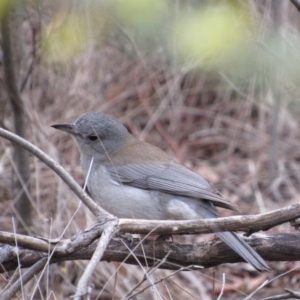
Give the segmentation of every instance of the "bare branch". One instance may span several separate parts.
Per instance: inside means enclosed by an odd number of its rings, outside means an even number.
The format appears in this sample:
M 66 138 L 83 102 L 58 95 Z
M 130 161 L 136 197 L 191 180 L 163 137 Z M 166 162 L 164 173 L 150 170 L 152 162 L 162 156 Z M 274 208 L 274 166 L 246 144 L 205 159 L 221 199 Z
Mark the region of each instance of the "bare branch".
M 241 231 L 252 232 L 269 229 L 275 226 L 295 219 L 300 216 L 300 203 L 259 215 L 237 216 L 213 219 L 186 221 L 160 221 L 142 220 L 120 219 L 118 224 L 120 233 L 126 233 L 161 234 L 196 234 L 209 233 L 228 230 L 233 231 Z M 96 239 L 100 237 L 104 229 L 105 223 L 97 221 L 93 226 L 77 234 L 69 239 L 64 239 L 56 241 L 47 240 L 43 238 L 26 236 L 24 235 L 0 231 L 0 243 L 15 244 L 16 239 L 19 246 L 26 248 L 43 252 L 48 252 L 50 247 L 52 251 L 55 245 L 55 253 L 66 254 L 70 254 L 78 250 L 91 244 Z
M 272 296 L 261 299 L 262 300 L 276 300 L 293 299 L 300 299 L 300 293 L 289 289 L 284 289 L 289 293 L 278 295 Z
M 291 0 L 291 1 L 295 7 L 296 7 L 299 12 L 300 12 L 300 1 L 298 0 Z
M 0 127 L 0 136 L 6 138 L 22 147 L 33 154 L 43 162 L 62 178 L 63 180 L 70 188 L 97 218 L 99 223 L 103 224 L 102 236 L 99 242 L 99 246 L 82 277 L 79 282 L 78 288 L 76 294 L 76 299 L 81 299 L 80 293 L 85 292 L 86 290 L 88 281 L 99 260 L 100 260 L 111 238 L 115 232 L 118 219 L 101 208 L 92 200 L 76 182 L 60 165 L 38 148 L 24 139 L 15 135 Z M 88 244 L 86 244 L 87 241 L 74 245 L 71 249 L 75 250 L 84 245 L 88 245 L 93 241 L 88 239 Z M 36 241 L 26 239 L 28 240 L 25 241 L 34 244 Z M 44 248 L 46 247 L 45 243 L 40 243 L 38 244 Z M 97 238 L 92 235 L 93 240 Z M 71 250 L 65 248 L 66 252 Z M 99 237 L 99 232 L 96 236 Z
M 17 291 L 21 288 L 21 286 L 26 284 L 31 278 L 42 270 L 47 262 L 48 258 L 44 257 L 38 261 L 23 274 L 13 285 L 8 288 L 3 290 L 1 294 L 0 292 L 1 298 L 3 300 L 7 300 L 12 299 L 12 298 Z
M 133 243 L 129 246 L 133 249 L 136 247 L 133 255 L 120 239 L 112 239 L 109 244 L 101 260 L 102 261 L 114 261 L 137 265 L 138 263 L 145 266 L 153 266 L 159 260 L 161 260 L 171 251 L 166 262 L 160 266 L 162 268 L 176 270 L 182 267 L 193 265 L 199 265 L 208 268 L 225 263 L 233 263 L 243 261 L 241 257 L 230 249 L 229 247 L 218 239 L 207 242 L 192 244 L 182 244 L 174 242 L 165 241 L 145 240 L 141 246 L 140 239 L 133 239 Z M 286 234 L 258 235 L 254 235 L 249 238 L 245 238 L 246 242 L 253 248 L 266 260 L 271 261 L 296 261 L 300 260 L 300 233 L 285 233 Z M 54 253 L 49 262 L 54 263 L 69 260 L 89 260 L 97 246 L 98 242 L 96 241 L 90 245 L 75 252 L 70 254 L 66 253 Z M 19 260 L 22 268 L 28 268 L 43 257 L 49 254 L 27 249 L 20 248 L 18 252 L 20 256 Z M 6 255 L 9 259 L 2 262 L 0 269 L 0 273 L 14 270 L 18 267 L 18 263 L 14 246 L 5 245 L 4 250 L 11 252 Z M 0 254 L 2 250 L 0 247 Z
M 171 274 L 164 277 L 150 284 L 142 289 L 138 291 L 134 294 L 132 295 L 128 294 L 126 295 L 126 299 L 132 299 L 132 298 L 136 299 L 135 297 L 143 292 L 147 289 L 150 288 L 154 285 L 156 285 L 173 276 L 182 271 L 187 270 L 192 270 L 194 266 L 189 266 L 187 267 L 183 267 L 177 270 Z
M 16 239 L 17 241 L 19 246 L 29 249 L 31 249 L 44 252 L 48 252 L 49 250 L 49 243 L 39 238 L 27 236 L 25 235 L 1 231 L 0 234 L 0 242 L 2 243 L 15 244 Z M 0 257 L 0 262 L 1 260 L 1 255 Z
M 74 297 L 75 300 L 81 300 L 83 296 L 85 296 L 87 292 L 88 281 L 91 276 L 96 268 L 98 263 L 101 259 L 111 239 L 115 233 L 116 228 L 117 224 L 117 219 L 113 221 L 112 221 L 108 224 L 105 227 L 100 239 L 88 265 L 85 269 L 83 274 L 80 279 L 77 286 L 76 293 Z
M 146 272 L 141 280 L 126 294 L 125 299 L 129 299 L 134 297 L 138 294 L 142 292 L 142 291 L 137 292 L 133 295 L 131 294 L 135 291 L 146 281 L 149 279 L 150 275 L 154 273 L 157 269 L 166 262 L 167 258 L 171 252 L 170 250 L 165 257 L 161 260 L 156 262 L 154 266 L 153 266 Z M 151 283 L 148 287 L 144 288 L 146 289 L 154 285 L 155 284 L 160 283 L 158 282 L 154 283 Z M 180 271 L 178 270 L 173 273 L 174 274 L 175 274 Z M 164 280 L 163 278 L 162 280 Z
M 300 217 L 300 203 L 299 203 L 279 209 L 264 214 L 256 215 L 252 215 L 236 216 L 223 218 L 199 220 L 187 221 L 155 221 L 143 220 L 121 219 L 119 221 L 120 233 L 136 233 L 145 234 L 150 232 L 153 234 L 193 234 L 208 233 L 220 231 L 243 231 L 249 234 L 262 230 L 267 230 L 273 227 L 284 223 L 293 221 Z
M 9 140 L 14 143 L 16 143 L 30 152 L 38 158 L 43 162 L 57 174 L 70 188 L 78 197 L 90 210 L 96 217 L 103 217 L 109 219 L 114 219 L 115 217 L 111 215 L 101 208 L 88 196 L 71 176 L 55 161 L 37 147 L 32 144 L 24 139 L 0 127 L 0 136 Z

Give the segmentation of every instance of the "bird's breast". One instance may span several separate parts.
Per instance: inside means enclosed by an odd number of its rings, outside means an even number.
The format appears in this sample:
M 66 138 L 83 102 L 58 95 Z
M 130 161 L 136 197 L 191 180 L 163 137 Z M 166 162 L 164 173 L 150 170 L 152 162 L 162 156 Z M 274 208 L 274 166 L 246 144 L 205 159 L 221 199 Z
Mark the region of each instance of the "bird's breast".
M 114 181 L 103 165 L 90 172 L 87 185 L 90 192 L 94 200 L 103 208 L 114 215 L 120 218 L 147 219 L 164 219 L 165 215 L 164 210 L 160 204 L 160 200 L 156 192 L 141 189 L 118 183 L 119 182 Z

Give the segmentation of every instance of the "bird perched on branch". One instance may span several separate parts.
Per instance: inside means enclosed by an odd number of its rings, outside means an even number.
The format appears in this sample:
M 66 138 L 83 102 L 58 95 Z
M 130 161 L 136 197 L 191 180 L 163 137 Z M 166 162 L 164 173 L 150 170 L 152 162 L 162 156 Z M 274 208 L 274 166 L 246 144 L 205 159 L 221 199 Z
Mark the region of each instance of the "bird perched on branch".
M 112 214 L 120 218 L 127 218 L 157 220 L 192 220 L 212 218 L 216 218 L 220 216 L 215 206 L 236 210 L 236 206 L 223 198 L 217 190 L 206 180 L 201 176 L 188 168 L 178 163 L 162 150 L 147 143 L 140 141 L 129 133 L 125 126 L 111 116 L 105 113 L 89 112 L 79 117 L 73 124 L 56 124 L 51 127 L 70 133 L 74 139 L 80 152 L 82 168 L 86 178 L 88 189 L 94 200 L 103 208 Z M 270 270 L 269 266 L 260 255 L 241 238 L 233 232 L 217 232 L 216 235 L 258 271 Z

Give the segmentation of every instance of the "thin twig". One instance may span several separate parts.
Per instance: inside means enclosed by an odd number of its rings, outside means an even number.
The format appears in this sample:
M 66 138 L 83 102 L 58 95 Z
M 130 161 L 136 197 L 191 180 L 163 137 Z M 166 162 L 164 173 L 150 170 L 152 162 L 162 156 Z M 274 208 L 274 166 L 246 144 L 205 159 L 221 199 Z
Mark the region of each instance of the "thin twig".
M 14 143 L 16 143 L 30 152 L 38 158 L 43 162 L 57 174 L 70 188 L 78 197 L 89 209 L 96 217 L 105 216 L 108 218 L 113 218 L 115 217 L 109 214 L 95 203 L 82 189 L 78 184 L 64 169 L 64 168 L 37 147 L 26 140 L 0 127 L 0 136 L 9 140 Z
M 27 270 L 26 271 L 11 287 L 1 293 L 0 292 L 1 298 L 3 300 L 10 300 L 18 290 L 28 282 L 31 278 L 42 270 L 47 262 L 48 258 L 44 257 Z
M 222 288 L 220 293 L 217 299 L 218 300 L 220 300 L 223 294 L 225 285 L 226 284 L 225 277 L 225 273 L 223 273 L 222 276 Z
M 300 293 L 298 293 L 288 289 L 284 289 L 289 293 L 285 294 L 277 295 L 264 298 L 260 299 L 261 300 L 281 300 L 292 299 L 290 300 L 295 299 L 300 299 Z
M 297 298 L 298 299 L 300 299 L 300 292 L 297 292 L 287 288 L 285 288 L 285 292 L 286 291 L 292 295 L 293 296 Z
M 19 273 L 19 278 L 18 283 L 19 281 L 18 287 L 21 287 L 22 294 L 22 298 L 24 298 L 24 291 L 23 286 L 24 288 L 23 278 L 21 270 L 21 266 L 20 259 L 18 243 L 16 239 L 15 240 L 16 249 L 16 253 L 19 269 L 18 267 Z M 14 234 L 16 234 L 16 228 L 14 220 L 14 218 L 12 219 L 13 223 Z
M 80 300 L 83 294 L 85 294 L 87 290 L 87 283 L 92 273 L 96 267 L 102 256 L 114 233 L 116 232 L 117 222 L 118 219 L 101 208 L 88 196 L 76 182 L 61 166 L 42 151 L 38 148 L 32 144 L 16 135 L 0 127 L 0 136 L 1 136 L 17 144 L 32 153 L 42 161 L 64 180 L 65 182 L 90 210 L 95 216 L 105 224 L 102 236 L 99 241 L 98 246 L 84 273 L 79 281 L 77 291 L 75 295 L 75 299 Z
M 300 13 L 300 0 L 291 0 L 291 1 L 297 9 Z
M 167 258 L 171 253 L 172 252 L 171 249 L 161 261 L 157 261 L 154 266 L 151 267 L 146 273 L 140 281 L 126 294 L 125 299 L 129 298 L 130 295 L 146 281 L 152 273 L 156 270 L 163 264 L 166 262 Z
M 191 266 L 183 267 L 178 270 L 177 270 L 171 274 L 160 279 L 155 282 L 154 283 L 147 286 L 141 290 L 134 294 L 128 298 L 124 298 L 127 299 L 125 300 L 133 298 L 138 295 L 140 294 L 149 288 L 154 285 L 156 285 L 161 282 L 173 276 L 182 271 L 187 270 L 188 270 L 194 267 L 192 264 Z
M 127 255 L 122 261 L 122 263 L 126 262 L 127 260 L 140 245 L 143 251 L 143 257 L 146 258 L 147 258 L 144 252 L 144 249 L 142 243 L 150 234 L 149 233 L 144 237 L 142 238 L 132 250 L 130 249 L 129 253 Z M 111 276 L 106 282 L 99 293 L 96 299 L 100 299 L 98 298 L 100 297 L 102 292 L 106 287 L 109 283 L 112 278 L 113 278 L 114 274 L 118 272 L 122 265 L 121 263 L 119 266 Z M 136 260 L 141 267 L 142 265 L 138 260 L 136 257 Z M 123 245 L 125 244 L 123 243 L 125 242 L 121 241 Z M 126 245 L 126 247 L 128 251 L 128 247 Z
M 289 270 L 288 271 L 281 274 L 270 280 L 267 280 L 264 282 L 249 295 L 242 300 L 247 300 L 252 298 L 255 293 L 260 289 L 264 287 L 270 283 L 280 278 L 281 277 L 283 277 L 288 274 L 294 271 L 295 270 L 300 268 L 300 267 L 297 267 L 293 268 Z M 265 300 L 268 298 L 263 298 L 265 299 L 261 299 L 261 300 Z M 271 300 L 272 298 L 271 299 L 269 298 L 268 300 Z
M 81 300 L 86 295 L 87 291 L 88 280 L 89 280 L 97 265 L 101 259 L 107 247 L 107 246 L 115 232 L 117 224 L 117 220 L 114 220 L 107 224 L 107 225 L 102 234 L 95 251 L 78 283 L 75 296 L 74 297 L 75 300 Z
M 122 241 L 122 242 L 124 245 L 128 250 L 131 254 L 136 260 L 138 264 L 142 269 L 144 273 L 144 277 L 148 278 L 148 279 L 151 283 L 150 273 L 145 270 L 142 264 L 139 259 L 131 249 Z M 169 254 L 173 251 L 170 250 L 162 260 L 164 260 L 165 263 L 166 261 L 165 257 L 170 255 Z M 158 265 L 158 264 L 161 265 L 161 261 L 159 262 L 155 262 L 152 268 L 151 269 Z M 144 250 L 142 246 L 142 242 L 138 243 L 141 245 L 142 250 Z M 144 258 L 146 258 L 145 252 L 144 254 Z M 155 286 L 157 294 L 158 292 Z M 135 248 L 136 250 L 136 247 Z

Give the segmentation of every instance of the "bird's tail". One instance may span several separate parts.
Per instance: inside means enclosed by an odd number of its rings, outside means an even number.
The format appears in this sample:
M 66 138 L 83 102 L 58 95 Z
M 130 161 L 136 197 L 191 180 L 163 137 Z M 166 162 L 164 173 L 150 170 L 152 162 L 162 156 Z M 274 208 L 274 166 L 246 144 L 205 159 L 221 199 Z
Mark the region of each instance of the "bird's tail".
M 216 236 L 218 237 L 238 254 L 246 261 L 253 266 L 256 270 L 261 272 L 262 271 L 266 270 L 270 271 L 271 269 L 262 257 L 252 248 L 240 237 L 236 234 L 232 232 L 216 232 Z

